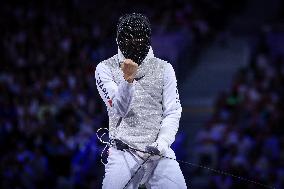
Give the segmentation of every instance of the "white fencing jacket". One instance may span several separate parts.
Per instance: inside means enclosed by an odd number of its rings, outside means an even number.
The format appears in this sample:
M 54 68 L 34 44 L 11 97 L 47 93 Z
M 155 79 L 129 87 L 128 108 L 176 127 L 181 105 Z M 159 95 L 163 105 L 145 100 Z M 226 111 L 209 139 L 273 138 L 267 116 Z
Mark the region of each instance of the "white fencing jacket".
M 177 87 L 177 82 L 174 70 L 170 63 L 166 63 L 163 79 L 162 105 L 163 109 L 163 117 L 160 130 L 156 141 L 160 146 L 169 147 L 174 142 L 176 134 L 178 130 L 182 109 L 179 98 L 179 95 Z M 95 75 L 97 88 L 101 97 L 109 110 L 110 109 L 114 110 L 119 116 L 124 117 L 128 113 L 129 109 L 135 90 L 134 83 L 138 81 L 136 81 L 129 83 L 125 80 L 118 85 L 114 82 L 112 73 L 108 66 L 104 65 L 106 64 L 99 63 L 96 68 Z M 154 57 L 152 47 L 149 51 L 143 62 L 148 60 Z M 125 59 L 120 50 L 118 49 L 117 57 L 119 62 L 121 62 Z

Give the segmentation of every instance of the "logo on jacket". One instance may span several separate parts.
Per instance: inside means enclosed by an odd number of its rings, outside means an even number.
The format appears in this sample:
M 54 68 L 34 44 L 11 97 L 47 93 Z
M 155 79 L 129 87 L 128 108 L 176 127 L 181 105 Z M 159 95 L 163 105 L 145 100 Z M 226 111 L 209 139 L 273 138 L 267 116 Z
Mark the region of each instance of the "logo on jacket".
M 104 96 L 104 98 L 108 100 L 109 105 L 112 107 L 112 102 L 111 98 L 110 98 L 108 93 L 105 87 L 104 86 L 104 85 L 98 73 L 98 78 L 96 82 L 97 82 L 97 84 L 102 92 L 103 92 Z

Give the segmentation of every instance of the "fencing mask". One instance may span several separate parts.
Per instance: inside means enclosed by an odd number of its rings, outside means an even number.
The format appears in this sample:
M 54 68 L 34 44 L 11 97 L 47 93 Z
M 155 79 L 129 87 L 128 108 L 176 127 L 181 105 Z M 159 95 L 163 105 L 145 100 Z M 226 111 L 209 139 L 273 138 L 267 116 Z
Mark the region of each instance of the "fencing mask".
M 117 40 L 118 46 L 120 50 L 125 58 L 130 59 L 137 63 L 139 66 L 145 58 L 150 49 L 151 31 L 150 25 L 149 21 L 147 17 L 141 14 L 137 13 L 131 13 L 133 14 L 128 14 L 121 17 L 120 18 L 117 27 Z

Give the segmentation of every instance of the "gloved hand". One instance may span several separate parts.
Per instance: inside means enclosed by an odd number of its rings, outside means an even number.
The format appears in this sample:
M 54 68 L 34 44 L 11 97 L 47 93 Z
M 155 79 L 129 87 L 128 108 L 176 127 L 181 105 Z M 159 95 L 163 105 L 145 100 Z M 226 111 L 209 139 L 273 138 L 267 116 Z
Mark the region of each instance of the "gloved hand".
M 153 155 L 165 155 L 165 154 L 169 147 L 167 143 L 163 140 L 159 140 L 159 138 L 157 141 L 147 146 L 146 147 L 146 151 L 149 152 Z

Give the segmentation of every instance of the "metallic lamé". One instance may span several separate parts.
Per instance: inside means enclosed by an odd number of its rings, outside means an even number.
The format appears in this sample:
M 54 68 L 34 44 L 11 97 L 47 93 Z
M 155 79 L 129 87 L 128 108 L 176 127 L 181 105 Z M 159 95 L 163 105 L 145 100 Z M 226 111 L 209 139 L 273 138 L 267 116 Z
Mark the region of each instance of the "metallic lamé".
M 146 146 L 154 142 L 158 135 L 161 125 L 163 113 L 162 101 L 163 83 L 164 68 L 167 63 L 160 59 L 156 58 L 152 58 L 145 61 L 139 66 L 136 76 L 139 80 L 134 82 L 134 95 L 130 107 L 128 114 L 123 118 L 119 126 L 116 128 L 118 122 L 120 118 L 111 108 L 108 109 L 109 119 L 109 129 L 111 138 L 117 138 L 122 140 L 131 146 L 139 149 L 144 150 Z M 117 85 L 124 80 L 122 71 L 119 67 L 117 55 L 103 62 L 111 69 L 113 78 Z

